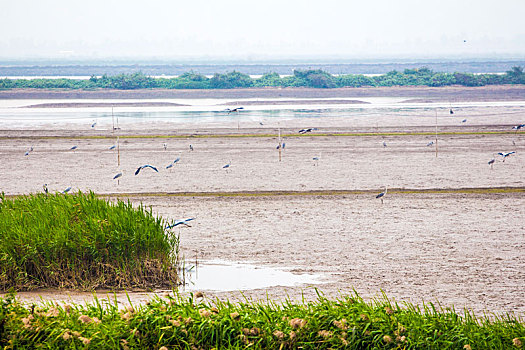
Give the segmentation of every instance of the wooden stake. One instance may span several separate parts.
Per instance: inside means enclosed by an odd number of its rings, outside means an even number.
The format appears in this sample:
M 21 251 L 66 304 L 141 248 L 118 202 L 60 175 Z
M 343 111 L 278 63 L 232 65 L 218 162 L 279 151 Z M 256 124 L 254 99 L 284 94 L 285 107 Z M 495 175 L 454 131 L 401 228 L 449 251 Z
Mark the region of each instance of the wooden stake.
M 279 162 L 281 162 L 282 158 L 281 156 L 282 148 L 281 135 L 280 126 L 278 129 L 278 140 L 279 150 L 278 148 L 279 154 Z
M 438 156 L 438 136 L 437 119 L 438 121 L 437 112 L 437 108 L 435 111 L 435 151 L 436 159 Z

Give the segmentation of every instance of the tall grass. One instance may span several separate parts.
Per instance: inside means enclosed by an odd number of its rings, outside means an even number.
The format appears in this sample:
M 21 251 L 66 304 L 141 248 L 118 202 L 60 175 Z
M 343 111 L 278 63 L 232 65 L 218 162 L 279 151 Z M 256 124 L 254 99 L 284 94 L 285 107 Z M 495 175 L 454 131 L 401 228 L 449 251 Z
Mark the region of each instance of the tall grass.
M 122 288 L 127 287 L 172 286 L 178 283 L 177 270 L 178 262 L 178 237 L 164 232 L 164 222 L 142 207 L 133 208 L 130 202 L 120 201 L 113 203 L 97 198 L 93 192 L 86 194 L 80 192 L 76 194 L 35 194 L 8 199 L 2 193 L 0 200 L 0 290 L 14 289 L 23 290 L 41 287 L 60 287 L 89 289 L 101 287 Z
M 356 294 L 335 300 L 329 300 L 321 297 L 315 302 L 296 304 L 289 301 L 280 304 L 249 302 L 235 304 L 225 301 L 205 301 L 192 295 L 188 298 L 177 296 L 157 299 L 145 304 L 130 306 L 120 311 L 116 302 L 99 300 L 85 306 L 48 304 L 37 306 L 26 307 L 10 296 L 0 302 L 0 347 L 7 349 L 30 347 L 56 349 L 64 348 L 129 349 L 337 349 L 520 349 L 525 342 L 525 323 L 521 319 L 511 316 L 478 319 L 467 311 L 461 315 L 450 309 L 436 308 L 432 303 L 421 308 L 410 304 L 397 305 L 386 298 L 365 302 Z

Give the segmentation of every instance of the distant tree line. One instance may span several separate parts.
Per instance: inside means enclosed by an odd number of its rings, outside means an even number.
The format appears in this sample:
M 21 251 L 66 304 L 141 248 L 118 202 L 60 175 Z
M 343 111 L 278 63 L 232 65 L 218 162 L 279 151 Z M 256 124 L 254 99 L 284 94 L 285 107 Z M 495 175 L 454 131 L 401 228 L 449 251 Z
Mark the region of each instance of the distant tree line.
M 338 75 L 333 75 L 322 70 L 294 70 L 293 75 L 281 77 L 278 73 L 268 73 L 258 78 L 252 78 L 248 75 L 235 71 L 222 74 L 215 73 L 211 78 L 194 72 L 187 72 L 177 77 L 171 78 L 154 78 L 141 73 L 95 76 L 87 80 L 77 79 L 0 79 L 0 89 L 27 88 L 58 89 L 119 89 L 123 90 L 140 89 L 227 89 L 257 87 L 304 87 L 321 88 L 399 86 L 427 86 L 434 87 L 455 85 L 468 86 L 478 86 L 508 84 L 525 84 L 525 75 L 523 67 L 515 66 L 504 74 L 493 74 L 451 73 L 435 72 L 425 67 L 413 69 L 406 69 L 402 72 L 394 70 L 382 75 L 368 76 L 358 74 Z

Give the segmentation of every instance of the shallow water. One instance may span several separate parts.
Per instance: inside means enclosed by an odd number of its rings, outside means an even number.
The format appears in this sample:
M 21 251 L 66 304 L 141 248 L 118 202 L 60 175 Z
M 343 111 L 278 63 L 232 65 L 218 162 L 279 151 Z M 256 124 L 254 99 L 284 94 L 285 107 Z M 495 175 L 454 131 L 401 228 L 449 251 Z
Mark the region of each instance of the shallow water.
M 306 274 L 294 274 L 287 269 L 233 262 L 222 260 L 211 260 L 196 266 L 186 272 L 185 276 L 186 284 L 179 289 L 186 291 L 191 291 L 195 290 L 223 292 L 228 291 L 262 289 L 276 286 L 289 287 L 298 286 L 308 284 L 318 284 L 323 283 L 320 275 Z
M 475 102 L 455 103 L 453 107 L 459 113 L 448 115 L 449 103 L 407 103 L 408 98 L 360 98 L 361 104 L 328 104 L 304 103 L 305 99 L 287 99 L 290 103 L 273 105 L 269 104 L 249 105 L 239 113 L 227 113 L 228 99 L 184 100 L 126 100 L 126 102 L 168 102 L 186 105 L 184 106 L 154 107 L 118 107 L 112 108 L 108 107 L 52 108 L 25 108 L 28 106 L 43 103 L 102 103 L 123 102 L 114 100 L 0 100 L 0 129 L 21 129 L 42 126 L 54 129 L 69 125 L 73 128 L 85 128 L 91 131 L 91 126 L 95 121 L 97 130 L 111 129 L 114 123 L 127 127 L 134 124 L 153 123 L 167 123 L 177 127 L 184 125 L 189 126 L 218 125 L 224 123 L 251 123 L 256 126 L 283 121 L 305 119 L 339 119 L 358 125 L 368 125 L 376 123 L 383 125 L 405 124 L 414 125 L 427 124 L 426 117 L 433 117 L 436 110 L 442 116 L 450 120 L 457 116 L 462 119 L 466 117 L 489 117 L 486 121 L 477 119 L 483 123 L 494 122 L 492 108 L 505 107 L 512 113 L 522 113 L 525 106 L 525 101 Z M 404 117 L 421 117 L 414 121 L 404 121 Z M 278 101 L 281 99 L 258 99 L 262 101 Z M 293 101 L 302 101 L 300 104 Z M 240 99 L 239 104 L 244 100 Z

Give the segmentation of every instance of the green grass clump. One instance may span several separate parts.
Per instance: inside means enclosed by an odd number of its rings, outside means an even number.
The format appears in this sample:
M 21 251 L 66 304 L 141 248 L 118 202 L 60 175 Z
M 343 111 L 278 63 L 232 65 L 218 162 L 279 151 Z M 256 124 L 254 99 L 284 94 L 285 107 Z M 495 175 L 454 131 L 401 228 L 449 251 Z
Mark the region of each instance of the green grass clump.
M 459 315 L 454 310 L 437 308 L 432 303 L 421 308 L 408 304 L 400 305 L 390 302 L 387 298 L 365 302 L 357 294 L 330 301 L 322 297 L 313 302 L 298 304 L 287 301 L 281 304 L 248 302 L 236 304 L 219 301 L 211 302 L 192 296 L 186 299 L 180 296 L 155 299 L 148 303 L 132 306 L 119 310 L 116 301 L 94 299 L 95 303 L 84 305 L 48 304 L 26 307 L 13 296 L 0 300 L 0 346 L 5 349 L 28 348 L 67 349 L 89 348 L 98 349 L 276 349 L 483 349 L 520 349 L 525 342 L 525 325 L 521 319 L 509 316 L 478 319 L 469 312 Z
M 178 283 L 177 271 L 178 263 L 178 237 L 164 231 L 164 222 L 142 207 L 133 208 L 130 202 L 120 201 L 113 203 L 97 198 L 93 192 L 86 194 L 80 192 L 76 194 L 35 194 L 7 199 L 4 195 L 0 195 L 0 277 L 0 290 L 24 290 L 43 287 L 56 287 L 89 289 L 98 288 L 120 288 L 158 286 L 172 286 Z

